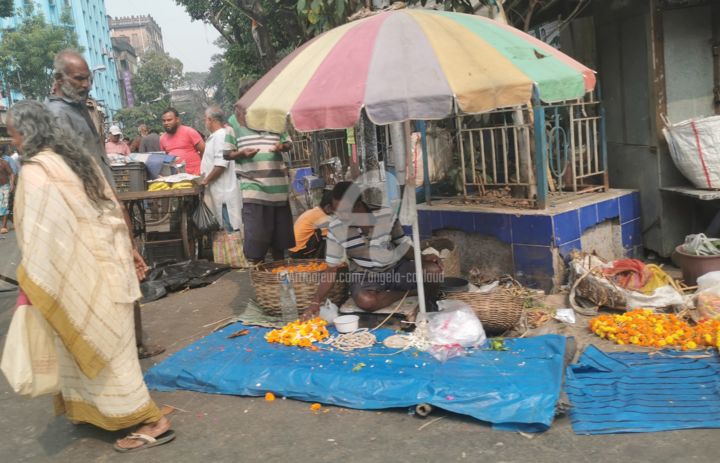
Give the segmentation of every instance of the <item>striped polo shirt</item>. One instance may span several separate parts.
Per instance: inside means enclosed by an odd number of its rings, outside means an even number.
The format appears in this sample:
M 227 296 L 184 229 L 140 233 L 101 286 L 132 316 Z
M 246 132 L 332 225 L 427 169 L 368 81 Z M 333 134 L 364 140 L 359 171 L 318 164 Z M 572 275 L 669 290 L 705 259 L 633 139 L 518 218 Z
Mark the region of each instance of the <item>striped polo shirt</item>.
M 331 266 L 337 266 L 347 259 L 351 271 L 355 272 L 368 270 L 378 272 L 383 272 L 389 270 L 404 256 L 412 242 L 406 235 L 390 209 L 382 209 L 364 214 L 354 214 L 348 221 L 337 218 L 330 222 L 326 241 L 326 262 Z
M 240 126 L 233 115 L 228 122 L 232 130 L 227 130 L 225 149 L 233 149 L 256 148 L 260 150 L 251 158 L 236 159 L 236 172 L 238 176 L 244 203 L 252 203 L 273 206 L 282 206 L 287 204 L 289 197 L 289 184 L 287 168 L 280 152 L 270 152 L 276 144 L 291 141 L 286 133 L 278 134 L 267 132 L 257 132 L 246 127 Z

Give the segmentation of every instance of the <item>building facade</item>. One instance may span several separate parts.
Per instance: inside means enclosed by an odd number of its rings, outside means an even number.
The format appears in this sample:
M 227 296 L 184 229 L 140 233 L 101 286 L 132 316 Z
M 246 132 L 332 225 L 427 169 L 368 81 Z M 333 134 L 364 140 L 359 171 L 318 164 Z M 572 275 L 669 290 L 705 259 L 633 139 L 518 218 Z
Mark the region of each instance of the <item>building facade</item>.
M 123 104 L 126 107 L 134 107 L 134 95 L 132 87 L 132 78 L 136 73 L 138 65 L 138 59 L 136 53 L 129 40 L 125 37 L 112 37 L 113 54 L 117 68 L 118 76 Z
M 133 16 L 113 18 L 109 19 L 110 28 L 112 37 L 124 37 L 128 39 L 135 50 L 137 57 L 141 60 L 145 53 L 152 51 L 163 52 L 164 50 L 161 28 L 149 14 L 144 16 Z
M 60 24 L 63 11 L 69 7 L 79 45 L 82 47 L 84 56 L 94 74 L 94 81 L 91 97 L 96 100 L 107 117 L 111 119 L 114 113 L 122 107 L 121 97 L 116 67 L 112 54 L 112 45 L 110 39 L 110 32 L 105 7 L 104 0 L 35 0 L 36 12 L 40 12 L 44 15 L 47 22 L 56 25 Z M 0 30 L 12 29 L 18 26 L 22 20 L 17 14 L 15 17 L 0 19 Z M 15 0 L 15 5 L 18 11 L 23 7 L 25 0 Z M 22 95 L 12 95 L 18 100 Z M 9 104 L 5 97 L 4 104 Z

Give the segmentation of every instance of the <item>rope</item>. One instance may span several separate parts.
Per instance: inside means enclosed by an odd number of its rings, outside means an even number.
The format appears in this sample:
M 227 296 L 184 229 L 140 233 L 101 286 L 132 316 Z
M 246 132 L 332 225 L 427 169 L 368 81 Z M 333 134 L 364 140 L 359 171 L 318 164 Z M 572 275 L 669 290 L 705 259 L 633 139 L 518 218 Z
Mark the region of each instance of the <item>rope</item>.
M 320 342 L 323 344 L 328 345 L 342 351 L 348 352 L 357 349 L 363 349 L 372 347 L 377 341 L 375 335 L 370 332 L 366 327 L 353 332 L 337 335 Z
M 426 321 L 416 323 L 416 329 L 411 333 L 407 335 L 393 335 L 385 339 L 383 343 L 386 347 L 398 349 L 400 350 L 389 355 L 394 355 L 407 350 L 414 348 L 422 352 L 430 350 L 432 343 L 430 340 L 429 335 L 428 325 Z
M 340 334 L 329 338 L 320 343 L 331 346 L 339 350 L 348 352 L 358 349 L 363 349 L 372 347 L 377 341 L 376 337 L 372 332 L 383 326 L 400 308 L 408 296 L 407 291 L 402 298 L 387 317 L 379 324 L 371 330 L 364 328 L 355 331 L 351 333 Z

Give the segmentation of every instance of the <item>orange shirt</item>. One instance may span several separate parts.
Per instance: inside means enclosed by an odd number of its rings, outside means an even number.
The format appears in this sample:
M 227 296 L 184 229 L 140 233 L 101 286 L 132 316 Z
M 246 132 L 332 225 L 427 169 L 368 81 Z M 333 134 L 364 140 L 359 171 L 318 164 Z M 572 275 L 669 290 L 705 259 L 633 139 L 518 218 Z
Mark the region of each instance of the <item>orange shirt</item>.
M 303 249 L 312 235 L 313 235 L 316 229 L 321 229 L 324 237 L 327 233 L 327 225 L 330 219 L 330 217 L 318 206 L 307 211 L 300 215 L 294 225 L 294 232 L 296 244 L 296 247 L 290 249 L 291 252 L 297 252 Z

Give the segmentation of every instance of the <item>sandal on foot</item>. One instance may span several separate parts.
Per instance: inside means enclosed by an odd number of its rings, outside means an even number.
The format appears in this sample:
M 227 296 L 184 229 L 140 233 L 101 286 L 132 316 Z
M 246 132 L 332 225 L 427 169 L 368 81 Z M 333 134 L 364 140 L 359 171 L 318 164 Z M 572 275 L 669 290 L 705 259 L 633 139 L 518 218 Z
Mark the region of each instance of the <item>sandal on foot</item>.
M 8 229 L 3 227 L 4 228 L 0 228 L 0 234 L 7 234 L 9 230 Z
M 174 431 L 170 430 L 155 438 L 148 435 L 137 433 L 132 433 L 125 437 L 128 439 L 139 440 L 143 442 L 142 446 L 131 448 L 126 448 L 119 446 L 117 442 L 113 446 L 114 450 L 121 453 L 126 453 L 133 452 L 165 444 L 171 441 L 176 437 Z
M 144 359 L 153 357 L 161 354 L 165 352 L 165 348 L 158 346 L 146 346 L 142 345 L 138 347 L 138 355 L 139 359 Z

